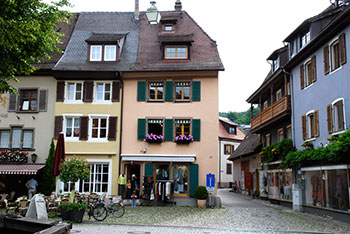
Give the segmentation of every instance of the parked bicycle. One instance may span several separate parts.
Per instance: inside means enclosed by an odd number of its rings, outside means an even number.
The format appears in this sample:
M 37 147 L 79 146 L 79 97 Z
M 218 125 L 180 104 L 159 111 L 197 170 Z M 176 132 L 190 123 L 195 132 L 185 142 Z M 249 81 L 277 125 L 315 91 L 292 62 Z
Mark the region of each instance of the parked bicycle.
M 96 221 L 101 221 L 105 220 L 109 213 L 110 214 L 114 216 L 114 217 L 119 218 L 123 216 L 125 212 L 125 207 L 121 199 L 116 202 L 112 202 L 112 198 L 110 204 L 106 203 L 102 197 L 95 205 L 90 207 L 90 211 L 88 212 L 89 218 L 90 219 L 92 215 Z

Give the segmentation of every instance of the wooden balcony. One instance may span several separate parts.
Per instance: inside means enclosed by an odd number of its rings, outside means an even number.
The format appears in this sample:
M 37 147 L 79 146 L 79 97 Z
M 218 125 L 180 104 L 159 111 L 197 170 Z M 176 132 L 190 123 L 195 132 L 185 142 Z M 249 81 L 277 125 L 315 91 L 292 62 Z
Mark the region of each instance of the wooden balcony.
M 290 96 L 284 96 L 284 97 L 260 113 L 251 120 L 251 129 L 252 131 L 257 130 L 258 127 L 260 127 L 265 123 L 271 120 L 276 119 L 281 116 L 285 114 L 290 113 L 291 107 Z

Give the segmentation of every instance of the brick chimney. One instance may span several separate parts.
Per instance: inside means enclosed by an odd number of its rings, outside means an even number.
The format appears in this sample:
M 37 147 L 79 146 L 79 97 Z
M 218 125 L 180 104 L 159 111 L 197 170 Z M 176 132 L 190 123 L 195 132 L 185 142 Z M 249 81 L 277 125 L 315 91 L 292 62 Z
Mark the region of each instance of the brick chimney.
M 135 20 L 139 20 L 139 0 L 135 0 L 135 5 L 134 18 Z
M 182 5 L 181 0 L 176 0 L 175 5 L 175 11 L 176 11 L 180 12 L 182 9 Z

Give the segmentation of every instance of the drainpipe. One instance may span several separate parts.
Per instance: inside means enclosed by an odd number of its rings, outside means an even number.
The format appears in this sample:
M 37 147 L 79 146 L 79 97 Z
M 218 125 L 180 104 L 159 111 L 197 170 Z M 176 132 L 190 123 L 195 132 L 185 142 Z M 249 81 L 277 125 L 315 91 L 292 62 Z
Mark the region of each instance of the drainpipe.
M 121 95 L 121 104 L 120 121 L 120 134 L 119 139 L 120 143 L 119 148 L 119 172 L 118 177 L 121 171 L 122 159 L 121 161 L 122 144 L 122 138 L 123 120 L 123 112 L 124 88 L 124 84 L 122 78 L 122 72 L 117 72 L 117 74 L 119 74 L 121 85 L 122 92 Z
M 221 141 L 219 137 L 219 182 L 218 186 L 221 187 Z

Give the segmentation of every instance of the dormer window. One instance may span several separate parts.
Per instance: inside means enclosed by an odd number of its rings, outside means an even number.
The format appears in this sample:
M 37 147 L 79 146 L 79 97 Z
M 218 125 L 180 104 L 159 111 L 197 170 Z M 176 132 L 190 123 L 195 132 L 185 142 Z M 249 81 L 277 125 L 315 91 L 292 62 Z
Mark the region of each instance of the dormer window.
M 305 33 L 301 35 L 300 40 L 300 44 L 302 49 L 307 43 L 308 45 L 309 41 L 310 43 L 311 37 L 310 31 L 309 31 L 305 32 Z
M 116 61 L 116 45 L 107 45 L 105 46 L 104 47 L 104 61 Z
M 91 46 L 90 51 L 90 61 L 101 61 L 102 59 L 102 46 L 100 45 L 93 45 L 95 46 Z
M 186 46 L 165 46 L 165 59 L 188 59 L 188 47 Z
M 172 24 L 165 24 L 167 25 L 163 25 L 163 31 L 174 31 L 174 28 Z
M 273 72 L 277 70 L 279 67 L 279 61 L 278 56 L 277 58 L 273 60 L 273 65 L 272 63 L 273 68 Z

